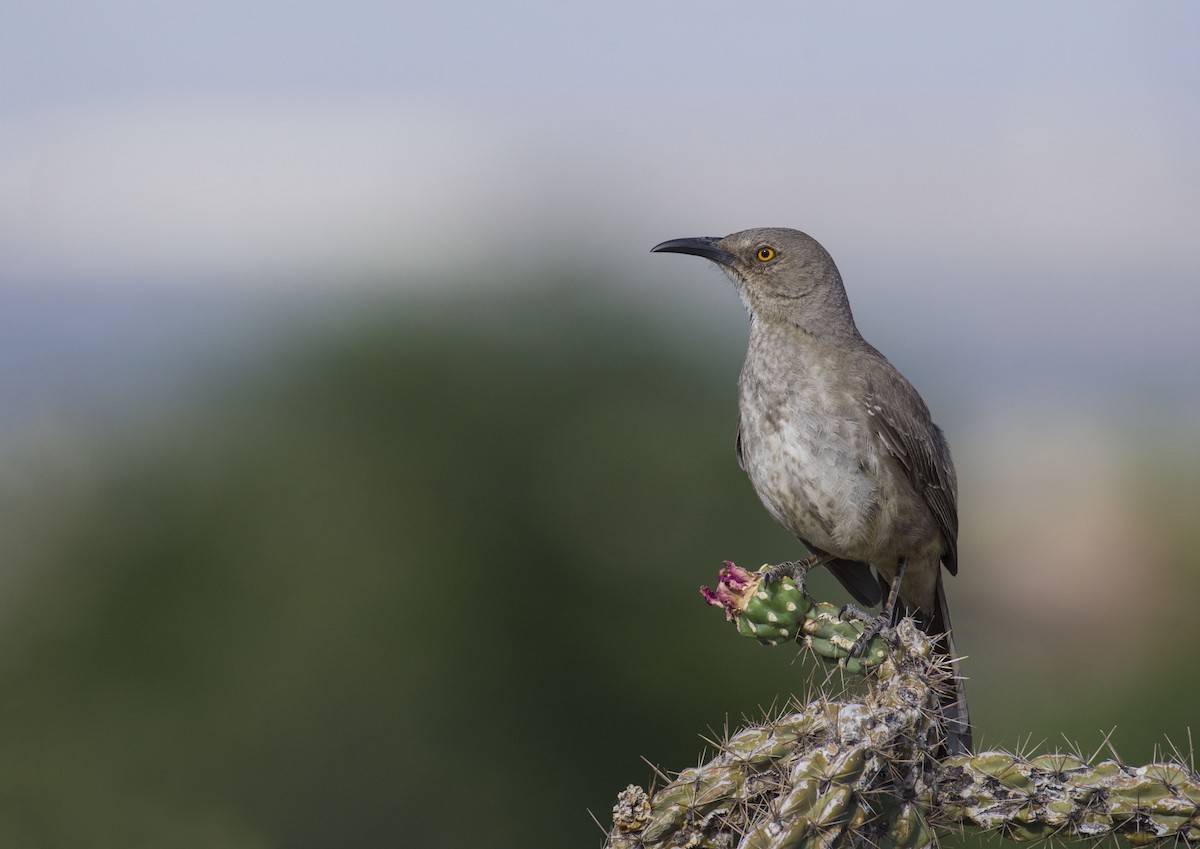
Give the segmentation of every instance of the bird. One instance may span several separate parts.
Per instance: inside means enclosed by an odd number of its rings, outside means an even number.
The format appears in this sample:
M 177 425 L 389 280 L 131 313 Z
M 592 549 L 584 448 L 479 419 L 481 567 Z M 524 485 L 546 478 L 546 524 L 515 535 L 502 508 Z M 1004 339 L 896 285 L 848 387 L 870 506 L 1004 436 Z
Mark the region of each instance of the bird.
M 873 631 L 907 613 L 935 641 L 935 649 L 953 662 L 953 692 L 942 693 L 943 749 L 951 755 L 971 752 L 971 729 L 963 682 L 959 676 L 942 571 L 957 575 L 957 479 L 948 443 L 914 386 L 858 331 L 840 273 L 828 251 L 808 234 L 790 228 L 752 228 L 726 236 L 672 239 L 656 245 L 651 251 L 697 255 L 713 262 L 729 277 L 750 318 L 749 345 L 738 383 L 737 460 L 768 513 L 807 548 L 812 555 L 801 567 L 824 564 L 860 605 L 883 605 L 883 613 L 867 629 Z

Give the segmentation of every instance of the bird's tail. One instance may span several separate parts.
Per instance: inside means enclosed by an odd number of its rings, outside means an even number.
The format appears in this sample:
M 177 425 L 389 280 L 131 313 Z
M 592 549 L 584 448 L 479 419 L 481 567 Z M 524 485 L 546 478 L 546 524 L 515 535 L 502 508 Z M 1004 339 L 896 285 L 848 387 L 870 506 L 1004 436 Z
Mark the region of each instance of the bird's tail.
M 944 746 L 947 754 L 952 755 L 970 754 L 972 747 L 972 734 L 964 683 L 959 673 L 958 655 L 955 650 L 948 606 L 941 576 L 939 575 L 937 583 L 935 609 L 931 615 L 917 618 L 923 631 L 936 639 L 935 650 L 947 656 L 951 665 L 952 679 L 947 682 L 940 698 L 941 708 L 946 737 Z

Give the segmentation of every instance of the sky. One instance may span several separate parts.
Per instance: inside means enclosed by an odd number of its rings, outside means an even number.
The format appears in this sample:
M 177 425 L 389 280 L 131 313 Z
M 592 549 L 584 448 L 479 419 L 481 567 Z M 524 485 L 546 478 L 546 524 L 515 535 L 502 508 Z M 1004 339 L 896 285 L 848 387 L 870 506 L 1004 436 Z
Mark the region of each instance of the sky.
M 57 309 L 67 291 L 84 304 L 107 298 L 249 290 L 338 292 L 366 280 L 411 287 L 577 265 L 607 269 L 617 288 L 685 299 L 740 321 L 721 282 L 695 287 L 707 269 L 646 254 L 665 238 L 726 233 L 752 226 L 794 226 L 814 234 L 837 258 L 866 334 L 887 351 L 905 339 L 916 362 L 955 352 L 951 378 L 1059 375 L 1052 389 L 1115 380 L 1200 410 L 1198 199 L 1200 195 L 1200 7 L 1187 2 L 833 3 L 489 3 L 53 2 L 9 1 L 0 6 L 0 303 L 42 363 L 81 322 L 99 337 L 138 335 L 138 311 L 80 309 L 74 318 Z M 45 332 L 31 332 L 22 314 L 49 318 Z
M 479 256 L 535 227 L 563 238 L 658 219 L 715 233 L 768 222 L 793 223 L 917 255 L 970 257 L 1014 243 L 1048 262 L 1116 248 L 1120 261 L 1196 265 L 1194 202 L 1200 187 L 1197 39 L 1200 11 L 1187 3 L 751 4 L 733 13 L 726 4 L 242 3 L 9 3 L 3 11 L 1 94 L 4 264 L 19 276 L 208 278 L 233 282 L 376 262 L 403 267 L 440 265 L 429 244 L 448 228 L 470 230 Z

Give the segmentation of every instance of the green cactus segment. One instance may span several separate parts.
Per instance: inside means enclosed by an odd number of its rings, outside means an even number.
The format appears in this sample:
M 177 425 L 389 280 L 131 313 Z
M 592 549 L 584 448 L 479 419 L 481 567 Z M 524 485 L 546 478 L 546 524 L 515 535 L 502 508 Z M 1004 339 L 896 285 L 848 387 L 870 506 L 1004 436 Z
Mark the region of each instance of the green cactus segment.
M 791 578 L 784 578 L 779 581 L 768 583 L 759 579 L 744 608 L 736 620 L 737 630 L 744 636 L 752 637 L 767 645 L 774 645 L 782 641 L 795 640 L 811 606 L 811 601 L 805 592 L 797 586 Z
M 859 674 L 882 663 L 887 657 L 886 645 L 881 637 L 874 638 L 860 656 L 852 656 L 852 650 L 865 627 L 863 622 L 853 618 L 843 618 L 838 608 L 828 603 L 816 603 L 801 585 L 787 576 L 775 582 L 765 580 L 771 567 L 765 565 L 753 573 L 728 562 L 720 572 L 716 591 L 703 586 L 701 592 L 707 602 L 724 610 L 741 635 L 753 638 L 764 644 L 775 645 L 784 642 L 801 642 L 820 658 L 837 664 L 850 673 Z
M 927 824 L 924 808 L 916 803 L 909 802 L 901 805 L 896 815 L 890 819 L 891 827 L 875 845 L 882 849 L 916 849 L 936 845 L 935 839 Z
M 1071 755 L 1045 755 L 1028 759 L 999 750 L 948 760 L 944 765 L 945 782 L 940 807 L 942 815 L 966 825 L 999 832 L 1015 840 L 1037 840 L 1051 836 L 1094 837 L 1120 834 L 1137 846 L 1173 838 L 1200 844 L 1200 777 L 1180 765 L 1157 763 L 1134 769 L 1111 760 L 1091 765 Z
M 1110 760 L 1092 766 L 1070 755 L 1048 755 L 1030 759 L 997 750 L 932 764 L 933 738 L 919 730 L 919 711 L 881 735 L 859 734 L 878 729 L 883 703 L 864 713 L 845 705 L 815 703 L 799 714 L 737 732 L 712 762 L 686 771 L 652 798 L 632 785 L 620 795 L 608 844 L 612 849 L 672 849 L 676 847 L 738 847 L 742 849 L 822 849 L 835 846 L 869 846 L 881 849 L 931 849 L 937 844 L 931 820 L 947 834 L 971 827 L 1025 842 L 1056 838 L 1092 838 L 1119 835 L 1135 847 L 1170 842 L 1180 846 L 1200 845 L 1200 777 L 1181 765 L 1157 763 L 1135 769 Z
M 853 674 L 859 674 L 882 663 L 888 656 L 886 644 L 881 636 L 874 637 L 867 645 L 861 656 L 851 656 L 851 651 L 864 630 L 864 623 L 856 619 L 843 618 L 840 609 L 826 602 L 811 604 L 803 628 L 805 636 L 804 643 L 819 657 L 838 664 Z

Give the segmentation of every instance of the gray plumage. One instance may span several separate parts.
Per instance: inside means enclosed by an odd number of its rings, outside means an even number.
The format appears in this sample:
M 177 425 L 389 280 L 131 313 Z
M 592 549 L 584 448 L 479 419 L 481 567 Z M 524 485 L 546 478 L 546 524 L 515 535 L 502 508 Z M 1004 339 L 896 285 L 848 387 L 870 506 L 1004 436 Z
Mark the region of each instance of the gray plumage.
M 957 481 L 947 442 L 916 390 L 857 330 L 839 272 L 827 251 L 807 234 L 786 228 L 744 230 L 723 238 L 679 239 L 662 243 L 652 250 L 695 254 L 715 261 L 732 281 L 750 316 L 750 342 L 739 382 L 738 460 L 770 515 L 820 557 L 853 596 L 867 606 L 878 604 L 901 569 L 898 599 L 928 634 L 948 633 L 950 625 L 940 567 L 957 574 Z M 970 728 L 962 685 L 942 703 L 948 728 L 947 750 L 957 754 L 970 749 Z M 953 644 L 947 636 L 939 649 L 954 657 Z

